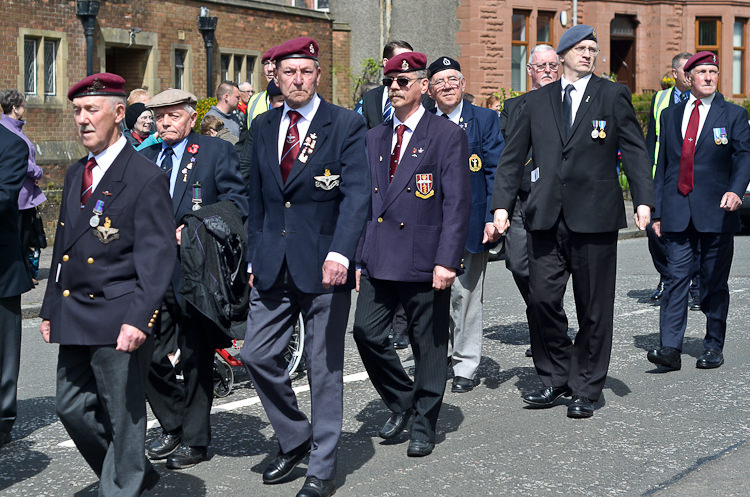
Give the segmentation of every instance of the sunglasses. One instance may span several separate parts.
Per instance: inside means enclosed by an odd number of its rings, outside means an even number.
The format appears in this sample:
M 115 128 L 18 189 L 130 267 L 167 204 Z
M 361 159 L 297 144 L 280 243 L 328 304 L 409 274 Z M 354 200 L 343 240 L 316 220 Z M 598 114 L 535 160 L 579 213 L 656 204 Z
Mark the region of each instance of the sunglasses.
M 407 87 L 412 81 L 416 81 L 416 78 L 412 79 L 404 77 L 390 78 L 387 77 L 382 79 L 382 84 L 387 87 L 391 87 L 395 79 L 400 88 Z

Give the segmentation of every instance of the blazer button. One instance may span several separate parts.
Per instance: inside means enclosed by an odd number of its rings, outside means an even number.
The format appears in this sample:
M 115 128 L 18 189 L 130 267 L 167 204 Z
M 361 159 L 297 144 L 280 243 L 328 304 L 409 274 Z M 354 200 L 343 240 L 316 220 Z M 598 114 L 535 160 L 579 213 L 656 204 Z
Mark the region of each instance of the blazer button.
M 147 327 L 150 328 L 154 327 L 153 326 L 153 323 L 148 323 Z
M 407 187 L 407 192 L 410 192 L 411 190 L 411 188 L 409 187 Z
M 63 297 L 68 297 L 70 295 L 70 291 L 67 289 L 62 292 Z
M 94 294 L 90 293 L 89 296 L 90 299 L 92 300 L 96 299 L 95 298 Z
M 64 262 L 68 262 L 69 260 L 69 255 L 65 254 L 62 258 L 63 263 Z
M 286 208 L 290 208 L 291 206 L 291 202 L 287 201 L 287 203 L 286 201 L 284 205 Z
M 382 223 L 383 222 L 383 218 L 382 217 L 378 217 L 377 221 L 378 223 Z
M 400 229 L 403 229 L 405 227 L 405 223 L 403 222 L 401 222 L 400 225 Z
M 159 310 L 155 310 L 154 313 L 154 314 L 158 314 L 160 311 Z
M 286 236 L 286 231 L 284 230 L 281 231 L 281 236 L 284 237 Z
M 377 186 L 376 188 L 375 186 L 374 191 L 377 193 L 379 191 Z
M 65 225 L 65 223 L 64 222 L 60 222 L 60 225 L 64 227 Z
M 94 263 L 94 259 L 91 257 L 90 256 L 87 260 L 88 265 L 89 264 L 93 264 Z

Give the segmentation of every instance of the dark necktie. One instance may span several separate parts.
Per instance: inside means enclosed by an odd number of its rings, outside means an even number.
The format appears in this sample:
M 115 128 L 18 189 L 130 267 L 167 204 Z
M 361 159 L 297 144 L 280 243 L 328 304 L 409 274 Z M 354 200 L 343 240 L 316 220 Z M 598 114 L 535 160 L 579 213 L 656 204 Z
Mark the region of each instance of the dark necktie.
M 699 108 L 701 101 L 697 98 L 694 103 L 694 108 L 691 113 L 683 142 L 680 160 L 680 166 L 678 178 L 678 189 L 683 195 L 687 195 L 693 189 L 694 181 L 694 155 L 698 129 L 699 125 Z
M 163 159 L 161 163 L 161 168 L 166 174 L 170 174 L 173 167 L 173 160 L 172 160 L 174 153 L 173 149 L 170 147 L 166 147 L 163 151 L 162 155 Z
M 300 149 L 300 139 L 297 124 L 298 120 L 303 116 L 296 111 L 290 110 L 288 114 L 290 121 L 288 129 L 285 137 L 280 164 L 280 168 L 283 181 L 286 182 Z
M 390 169 L 389 182 L 391 182 L 394 176 L 398 166 L 400 155 L 400 150 L 402 143 L 404 131 L 408 128 L 403 124 L 399 124 L 396 128 L 397 140 L 394 148 L 391 155 L 390 164 Z
M 575 88 L 572 84 L 568 84 L 565 89 L 565 94 L 563 98 L 563 107 L 562 105 L 563 118 L 565 126 L 564 127 L 566 134 L 565 138 L 568 139 L 572 125 L 572 102 L 571 93 Z
M 383 121 L 387 121 L 391 118 L 393 111 L 392 106 L 390 100 L 388 96 L 386 96 L 386 99 L 383 111 Z
M 87 162 L 84 169 L 83 174 L 81 190 L 81 194 L 80 198 L 81 208 L 83 208 L 89 199 L 92 193 L 93 187 L 93 168 L 98 164 L 93 156 Z

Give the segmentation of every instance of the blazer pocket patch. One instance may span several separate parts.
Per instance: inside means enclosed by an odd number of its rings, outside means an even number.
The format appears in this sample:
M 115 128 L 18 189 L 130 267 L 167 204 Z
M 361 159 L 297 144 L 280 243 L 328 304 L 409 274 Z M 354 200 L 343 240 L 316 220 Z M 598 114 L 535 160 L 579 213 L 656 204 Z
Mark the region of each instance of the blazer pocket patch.
M 117 298 L 133 292 L 136 286 L 136 280 L 126 280 L 128 281 L 123 281 L 111 283 L 103 287 L 103 294 L 105 298 L 109 300 Z

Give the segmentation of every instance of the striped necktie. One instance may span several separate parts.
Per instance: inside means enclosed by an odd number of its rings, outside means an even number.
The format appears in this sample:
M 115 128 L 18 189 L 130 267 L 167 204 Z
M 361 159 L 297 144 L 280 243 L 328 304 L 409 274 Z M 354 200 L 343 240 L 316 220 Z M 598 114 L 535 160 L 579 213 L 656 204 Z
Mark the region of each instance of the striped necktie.
M 386 96 L 386 99 L 383 111 L 383 122 L 387 121 L 392 118 L 393 110 L 390 100 L 388 96 Z

